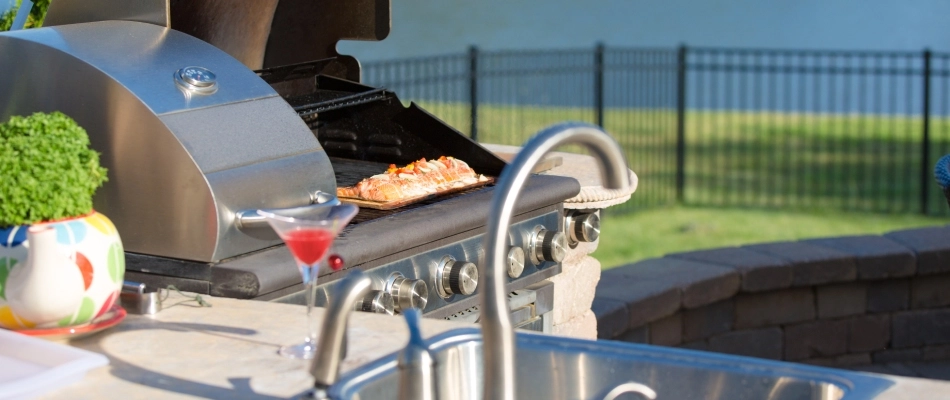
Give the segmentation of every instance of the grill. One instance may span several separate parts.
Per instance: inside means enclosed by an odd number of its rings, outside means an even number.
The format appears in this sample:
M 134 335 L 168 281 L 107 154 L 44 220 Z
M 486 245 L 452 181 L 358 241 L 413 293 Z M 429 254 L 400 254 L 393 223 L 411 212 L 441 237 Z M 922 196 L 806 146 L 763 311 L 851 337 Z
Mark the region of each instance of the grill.
M 180 289 L 218 296 L 303 303 L 302 285 L 293 259 L 276 235 L 253 217 L 253 210 L 297 207 L 329 201 L 337 186 L 348 186 L 385 169 L 390 164 L 405 164 L 421 158 L 457 157 L 487 176 L 499 176 L 506 162 L 415 104 L 404 105 L 393 91 L 359 84 L 359 62 L 332 50 L 340 37 L 379 40 L 389 33 L 389 2 L 380 0 L 347 2 L 311 1 L 251 2 L 237 18 L 233 9 L 219 9 L 214 1 L 143 2 L 121 7 L 106 1 L 59 0 L 51 6 L 45 28 L 0 34 L 0 70 L 9 71 L 0 80 L 0 119 L 40 111 L 62 110 L 85 127 L 111 178 L 95 197 L 95 207 L 114 221 L 126 247 L 127 279 L 159 287 L 174 284 Z M 333 296 L 331 283 L 353 269 L 365 270 L 375 281 L 375 292 L 356 308 L 377 312 L 419 307 L 430 317 L 468 320 L 477 314 L 477 299 L 458 281 L 485 260 L 482 242 L 494 188 L 488 185 L 430 199 L 392 210 L 363 209 L 341 234 L 331 251 L 345 259 L 345 269 L 319 277 L 317 304 L 322 306 Z M 543 315 L 550 311 L 550 285 L 543 280 L 560 272 L 561 264 L 541 248 L 564 234 L 564 200 L 578 194 L 579 184 L 571 178 L 537 175 L 528 181 L 510 229 L 512 305 L 521 327 L 544 329 Z M 305 17 L 325 14 L 329 9 L 341 18 L 321 25 Z M 261 16 L 273 18 L 268 25 L 246 20 Z

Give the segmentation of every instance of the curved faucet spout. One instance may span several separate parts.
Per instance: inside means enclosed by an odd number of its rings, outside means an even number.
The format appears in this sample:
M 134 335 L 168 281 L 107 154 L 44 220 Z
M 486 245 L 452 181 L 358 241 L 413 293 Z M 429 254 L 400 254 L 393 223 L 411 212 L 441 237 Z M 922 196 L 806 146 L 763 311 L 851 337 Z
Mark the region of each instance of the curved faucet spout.
M 483 398 L 513 400 L 515 391 L 514 366 L 515 341 L 513 328 L 508 308 L 506 285 L 507 279 L 505 256 L 508 244 L 508 228 L 520 193 L 535 166 L 548 153 L 559 146 L 567 144 L 580 144 L 588 148 L 598 160 L 605 188 L 626 190 L 630 185 L 630 178 L 621 148 L 612 138 L 597 126 L 584 123 L 570 122 L 555 125 L 543 130 L 530 139 L 509 166 L 504 169 L 496 185 L 491 207 L 493 214 L 487 223 L 486 248 L 487 264 L 480 267 L 479 274 L 486 282 L 482 290 L 481 301 L 484 368 L 484 383 Z
M 323 326 L 318 343 L 318 350 L 312 362 L 310 372 L 314 379 L 314 390 L 310 396 L 319 399 L 326 398 L 326 389 L 336 382 L 340 373 L 340 369 L 346 350 L 346 332 L 349 317 L 354 308 L 354 304 L 367 293 L 370 288 L 372 281 L 370 277 L 358 270 L 354 270 L 341 280 L 336 286 L 336 295 L 330 303 L 324 316 Z

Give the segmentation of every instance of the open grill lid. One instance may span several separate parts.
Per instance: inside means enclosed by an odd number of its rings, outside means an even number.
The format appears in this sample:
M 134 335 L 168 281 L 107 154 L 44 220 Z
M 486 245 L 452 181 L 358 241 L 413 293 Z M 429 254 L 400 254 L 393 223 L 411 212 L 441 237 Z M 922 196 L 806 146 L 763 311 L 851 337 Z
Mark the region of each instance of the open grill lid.
M 320 60 L 332 59 L 332 65 L 327 74 L 356 82 L 360 82 L 360 65 L 354 57 L 341 55 L 336 52 L 336 44 L 341 40 L 380 41 L 388 36 L 391 26 L 391 0 L 260 0 L 236 2 L 216 0 L 56 0 L 51 3 L 44 25 L 51 26 L 110 20 L 122 20 L 144 22 L 174 29 L 207 42 L 224 51 L 253 70 Z

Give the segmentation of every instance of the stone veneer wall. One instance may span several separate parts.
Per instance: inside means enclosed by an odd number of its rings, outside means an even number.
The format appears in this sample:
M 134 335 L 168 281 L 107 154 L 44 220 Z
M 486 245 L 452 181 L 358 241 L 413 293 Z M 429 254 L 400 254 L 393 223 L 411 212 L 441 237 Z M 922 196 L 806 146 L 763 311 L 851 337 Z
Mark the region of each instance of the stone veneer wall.
M 599 241 L 585 243 L 579 243 L 575 249 L 569 249 L 562 263 L 562 272 L 547 280 L 554 283 L 553 329 L 552 334 L 585 339 L 597 339 L 597 318 L 591 309 L 595 294 L 595 289 L 601 276 L 601 265 L 599 261 L 589 255 L 597 248 Z
M 592 306 L 598 322 L 598 338 L 669 346 L 831 366 L 843 366 L 906 361 L 950 359 L 950 226 L 895 231 L 881 236 L 855 236 L 772 243 L 673 254 L 603 271 Z

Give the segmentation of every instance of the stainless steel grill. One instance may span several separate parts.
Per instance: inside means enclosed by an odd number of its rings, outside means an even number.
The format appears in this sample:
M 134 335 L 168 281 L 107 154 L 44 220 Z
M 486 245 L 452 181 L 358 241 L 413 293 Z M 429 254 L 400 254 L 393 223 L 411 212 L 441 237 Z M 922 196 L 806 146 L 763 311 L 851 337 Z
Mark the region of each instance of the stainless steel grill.
M 110 181 L 95 197 L 95 207 L 116 222 L 126 248 L 127 279 L 219 296 L 302 303 L 300 278 L 292 257 L 271 229 L 249 217 L 255 209 L 300 207 L 327 201 L 340 185 L 351 185 L 394 164 L 405 164 L 424 157 L 452 156 L 464 160 L 482 175 L 498 176 L 506 162 L 416 105 L 404 106 L 394 92 L 359 84 L 359 61 L 335 53 L 335 43 L 342 39 L 382 40 L 389 32 L 389 2 L 385 0 L 338 2 L 323 0 L 252 1 L 235 8 L 213 0 L 177 1 L 58 0 L 51 5 L 46 27 L 0 34 L 0 94 L 0 119 L 40 111 L 63 111 L 85 127 L 110 174 Z M 389 211 L 364 209 L 340 236 L 332 251 L 345 259 L 346 270 L 322 275 L 318 305 L 334 295 L 328 284 L 352 269 L 366 270 L 374 279 L 376 292 L 365 309 L 386 308 L 378 297 L 388 295 L 394 308 L 419 307 L 430 317 L 448 318 L 465 310 L 472 316 L 478 277 L 472 267 L 484 261 L 483 237 L 493 188 L 489 186 L 460 192 Z M 561 202 L 580 191 L 576 180 L 540 175 L 529 181 L 510 229 L 511 261 L 510 284 L 526 326 L 542 327 L 541 318 L 548 310 L 543 287 L 532 286 L 561 271 L 559 260 L 541 249 L 553 240 L 564 240 L 564 214 Z M 338 18 L 324 21 L 329 10 Z

